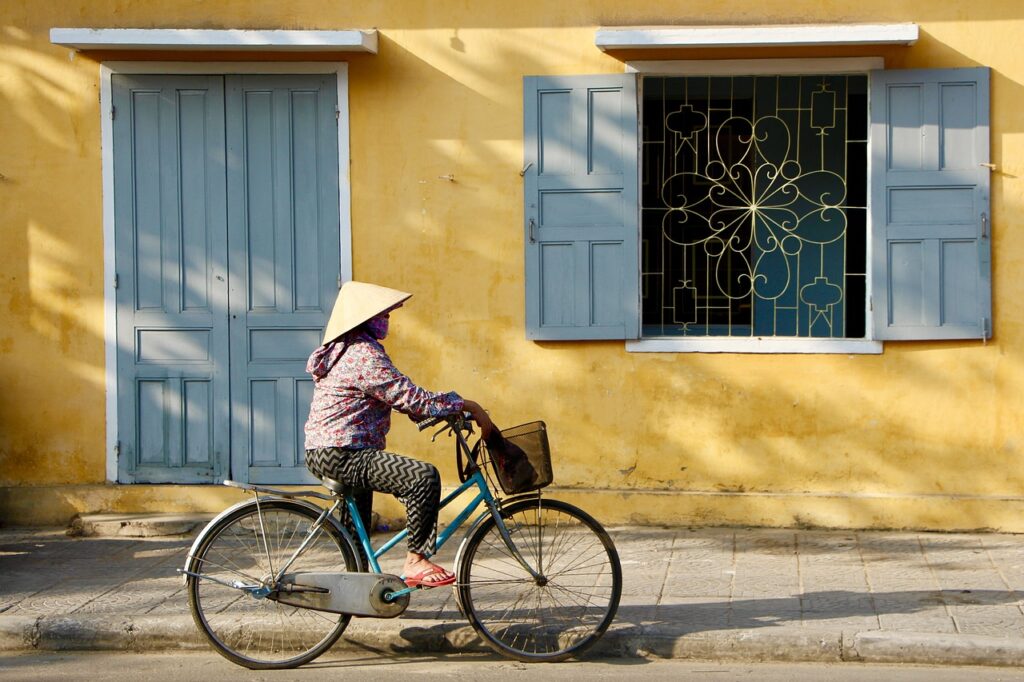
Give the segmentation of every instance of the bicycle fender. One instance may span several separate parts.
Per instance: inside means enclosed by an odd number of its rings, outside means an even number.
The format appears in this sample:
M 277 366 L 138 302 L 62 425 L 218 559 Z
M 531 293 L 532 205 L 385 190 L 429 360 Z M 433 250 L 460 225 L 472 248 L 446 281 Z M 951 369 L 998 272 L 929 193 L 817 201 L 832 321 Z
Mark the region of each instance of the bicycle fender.
M 522 493 L 502 500 L 500 506 L 505 507 L 526 500 L 537 500 L 539 496 L 537 491 L 529 491 L 531 492 Z M 551 501 L 551 498 L 544 498 L 550 501 Z
M 463 554 L 468 541 L 473 535 L 479 526 L 492 516 L 489 509 L 482 512 L 473 522 L 462 538 L 454 560 L 454 567 L 460 566 Z M 461 610 L 461 603 L 459 605 Z
M 453 565 L 457 571 L 460 570 L 464 553 L 469 540 L 473 535 L 479 526 L 492 516 L 488 508 L 477 517 L 463 536 L 458 547 Z M 459 611 L 463 616 L 466 616 L 466 611 L 462 602 L 461 596 L 461 592 L 458 588 L 459 583 L 457 581 L 453 588 L 456 604 Z
M 182 575 L 183 583 L 187 583 L 189 577 L 188 572 L 196 573 L 199 567 L 195 555 L 201 545 L 212 529 L 224 518 L 242 508 L 249 506 L 255 508 L 258 503 L 254 500 L 243 500 L 226 509 L 211 520 L 197 536 L 189 550 Z M 346 529 L 331 515 L 326 518 L 347 544 L 360 564 L 360 571 L 364 570 L 362 554 L 357 548 Z M 294 498 L 261 497 L 260 504 L 271 501 L 283 501 L 303 507 L 319 515 L 324 509 L 307 501 Z

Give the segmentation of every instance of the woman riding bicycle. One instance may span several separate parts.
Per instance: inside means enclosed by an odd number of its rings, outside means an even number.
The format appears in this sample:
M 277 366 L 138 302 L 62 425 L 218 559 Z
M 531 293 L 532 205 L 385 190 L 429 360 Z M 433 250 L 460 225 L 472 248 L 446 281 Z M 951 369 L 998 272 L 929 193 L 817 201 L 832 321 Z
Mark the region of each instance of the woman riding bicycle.
M 426 559 L 434 552 L 441 487 L 439 472 L 434 465 L 385 451 L 392 409 L 406 414 L 415 421 L 467 411 L 480 426 L 483 436 L 488 437 L 494 427 L 482 406 L 453 392 L 436 393 L 420 388 L 394 366 L 380 341 L 387 337 L 390 312 L 400 307 L 412 294 L 353 280 L 342 286 L 321 346 L 310 356 L 306 369 L 314 378 L 314 394 L 305 430 L 306 466 L 318 477 L 327 477 L 355 488 L 360 514 L 368 525 L 373 490 L 393 494 L 405 504 L 408 518 L 408 551 L 403 571 L 408 586 L 434 587 L 453 584 L 456 575 Z

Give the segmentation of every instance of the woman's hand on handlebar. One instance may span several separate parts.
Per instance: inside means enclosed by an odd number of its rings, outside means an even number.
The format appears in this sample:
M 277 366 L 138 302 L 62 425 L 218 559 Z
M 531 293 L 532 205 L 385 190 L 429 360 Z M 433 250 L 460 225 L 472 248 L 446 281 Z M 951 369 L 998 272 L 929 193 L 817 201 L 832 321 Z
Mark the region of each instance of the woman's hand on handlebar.
M 468 400 L 464 400 L 464 410 L 470 413 L 474 421 L 479 425 L 482 435 L 485 439 L 490 436 L 495 427 L 488 415 L 482 407 L 474 401 Z

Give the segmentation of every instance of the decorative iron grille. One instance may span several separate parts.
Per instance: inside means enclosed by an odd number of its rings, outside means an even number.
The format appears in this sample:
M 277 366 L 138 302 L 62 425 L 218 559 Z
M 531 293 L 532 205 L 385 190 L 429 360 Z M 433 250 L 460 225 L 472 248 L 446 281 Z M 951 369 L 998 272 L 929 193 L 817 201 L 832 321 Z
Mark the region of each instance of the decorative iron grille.
M 867 77 L 862 75 L 747 77 L 648 77 L 643 79 L 642 294 L 643 336 L 768 336 L 857 338 L 865 335 L 866 291 Z

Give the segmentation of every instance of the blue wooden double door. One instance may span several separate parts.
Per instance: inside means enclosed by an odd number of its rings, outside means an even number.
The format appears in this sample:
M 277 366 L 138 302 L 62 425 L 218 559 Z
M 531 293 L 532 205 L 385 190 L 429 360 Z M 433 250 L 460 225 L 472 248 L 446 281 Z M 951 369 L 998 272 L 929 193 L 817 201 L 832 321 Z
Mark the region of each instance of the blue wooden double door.
M 117 351 L 117 424 L 119 481 L 129 483 L 213 483 L 227 478 L 260 483 L 298 483 L 309 479 L 303 460 L 303 428 L 312 395 L 312 383 L 304 371 L 306 358 L 319 342 L 340 282 L 339 186 L 337 85 L 335 75 L 116 75 L 112 78 Z

